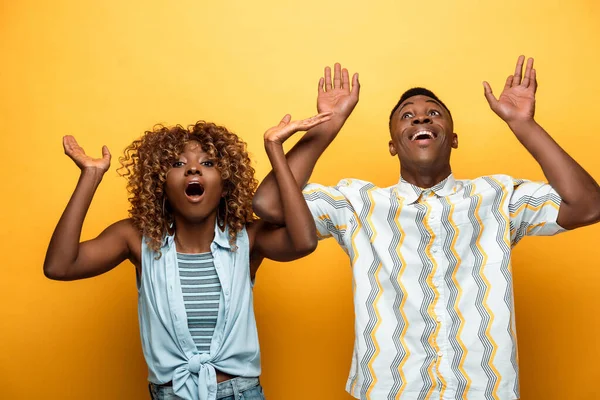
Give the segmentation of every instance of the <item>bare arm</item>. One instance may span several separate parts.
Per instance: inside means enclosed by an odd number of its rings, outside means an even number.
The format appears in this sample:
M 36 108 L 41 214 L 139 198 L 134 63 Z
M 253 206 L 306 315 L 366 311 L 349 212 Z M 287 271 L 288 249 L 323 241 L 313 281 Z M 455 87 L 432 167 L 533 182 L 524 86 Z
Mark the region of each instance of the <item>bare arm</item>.
M 309 129 L 314 126 L 328 121 L 331 117 L 331 112 L 320 114 L 314 117 L 300 121 L 290 122 L 291 118 L 288 114 L 283 118 L 279 125 L 268 130 L 265 134 L 265 148 L 273 169 L 273 174 L 277 183 L 284 221 L 284 227 L 272 225 L 261 221 L 254 225 L 252 235 L 254 236 L 253 249 L 265 257 L 280 261 L 287 261 L 299 258 L 311 253 L 317 247 L 317 240 L 315 224 L 301 191 L 293 176 L 283 151 L 283 142 L 296 132 Z
M 497 100 L 493 94 L 489 84 L 484 81 L 485 96 L 493 111 L 505 121 L 518 139 L 540 165 L 549 183 L 558 193 L 562 199 L 557 222 L 562 228 L 571 229 L 595 223 L 600 221 L 600 187 L 594 179 L 552 139 L 550 135 L 534 120 L 535 108 L 535 94 L 537 87 L 536 71 L 533 67 L 533 58 L 529 59 L 525 68 L 524 77 L 522 73 L 525 57 L 521 55 L 517 62 L 515 73 L 508 77 L 503 91 Z
M 287 154 L 287 161 L 299 188 L 304 187 L 311 175 L 317 160 L 335 138 L 356 105 L 358 101 L 360 86 L 358 79 L 358 74 L 354 74 L 351 86 L 348 71 L 341 68 L 341 64 L 335 63 L 333 81 L 331 75 L 331 69 L 326 66 L 324 76 L 319 81 L 318 89 L 317 108 L 320 113 L 327 112 L 333 112 L 330 120 L 309 130 Z M 276 179 L 272 170 L 261 183 L 257 191 L 253 201 L 254 210 L 258 216 L 269 222 L 279 224 L 285 223 Z
M 92 200 L 94 194 L 104 174 L 110 166 L 110 154 L 105 145 L 103 149 L 103 158 L 94 160 L 85 153 L 72 136 L 66 136 L 63 140 L 65 152 L 81 168 L 81 174 L 74 192 L 54 231 L 47 251 L 43 269 L 46 276 L 51 279 L 60 280 L 72 280 L 85 278 L 101 274 L 113 268 L 130 257 L 130 242 L 136 236 L 136 232 L 129 220 L 118 222 L 110 226 L 95 239 L 80 243 L 80 238 L 83 222 Z

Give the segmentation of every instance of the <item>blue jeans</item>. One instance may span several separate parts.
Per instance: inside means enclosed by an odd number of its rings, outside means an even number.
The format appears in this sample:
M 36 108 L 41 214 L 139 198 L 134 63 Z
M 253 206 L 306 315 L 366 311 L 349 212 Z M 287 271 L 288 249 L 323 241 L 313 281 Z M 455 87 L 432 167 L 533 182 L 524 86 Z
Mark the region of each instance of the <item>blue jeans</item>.
M 219 383 L 217 386 L 217 399 L 222 400 L 265 400 L 263 390 L 259 382 L 258 378 L 248 378 L 238 377 Z M 162 386 L 151 383 L 150 382 L 149 387 L 151 398 L 153 400 L 177 400 L 181 398 L 175 395 L 171 386 Z

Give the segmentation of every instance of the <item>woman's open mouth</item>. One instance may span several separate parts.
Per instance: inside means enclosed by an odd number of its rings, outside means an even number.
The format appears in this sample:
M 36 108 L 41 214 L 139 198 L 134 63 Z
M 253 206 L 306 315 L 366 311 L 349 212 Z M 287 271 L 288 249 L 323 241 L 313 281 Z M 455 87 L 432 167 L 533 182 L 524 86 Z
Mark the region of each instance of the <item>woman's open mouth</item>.
M 204 188 L 200 183 L 196 181 L 192 181 L 187 184 L 185 191 L 185 193 L 188 199 L 194 202 L 199 201 L 203 195 L 204 193 Z

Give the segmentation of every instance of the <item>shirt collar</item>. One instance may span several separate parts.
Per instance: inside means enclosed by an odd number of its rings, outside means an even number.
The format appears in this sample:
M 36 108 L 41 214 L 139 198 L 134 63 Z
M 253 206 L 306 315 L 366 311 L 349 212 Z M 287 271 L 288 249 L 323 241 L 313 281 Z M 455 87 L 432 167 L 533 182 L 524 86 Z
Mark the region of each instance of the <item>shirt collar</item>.
M 401 177 L 396 187 L 396 192 L 398 196 L 403 198 L 410 204 L 417 201 L 423 192 L 430 191 L 439 197 L 445 197 L 456 192 L 456 181 L 452 173 L 448 177 L 432 187 L 428 189 L 421 188 L 408 182 Z
M 214 242 L 221 247 L 227 249 L 231 249 L 231 246 L 229 238 L 229 229 L 227 225 L 226 224 L 223 230 L 219 227 L 218 221 L 216 224 L 215 222 L 215 229 Z

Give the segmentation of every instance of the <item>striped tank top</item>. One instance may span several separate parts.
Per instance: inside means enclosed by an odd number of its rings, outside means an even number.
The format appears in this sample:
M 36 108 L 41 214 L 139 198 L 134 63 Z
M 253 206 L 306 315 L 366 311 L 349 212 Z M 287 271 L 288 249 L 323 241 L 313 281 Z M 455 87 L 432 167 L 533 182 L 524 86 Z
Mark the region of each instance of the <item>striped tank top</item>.
M 216 271 L 211 253 L 191 254 L 177 253 L 179 275 L 187 317 L 189 330 L 197 348 L 200 353 L 210 353 L 210 347 L 216 324 L 221 296 L 221 285 Z

